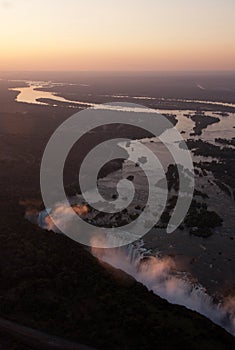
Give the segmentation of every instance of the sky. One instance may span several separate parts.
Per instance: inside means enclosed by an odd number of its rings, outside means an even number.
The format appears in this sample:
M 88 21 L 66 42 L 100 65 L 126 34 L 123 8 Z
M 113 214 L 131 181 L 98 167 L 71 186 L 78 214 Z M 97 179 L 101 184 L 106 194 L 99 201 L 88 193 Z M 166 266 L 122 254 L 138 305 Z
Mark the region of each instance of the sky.
M 235 0 L 108 0 L 0 0 L 0 71 L 9 70 L 34 70 L 123 71 L 209 70 L 235 70 Z

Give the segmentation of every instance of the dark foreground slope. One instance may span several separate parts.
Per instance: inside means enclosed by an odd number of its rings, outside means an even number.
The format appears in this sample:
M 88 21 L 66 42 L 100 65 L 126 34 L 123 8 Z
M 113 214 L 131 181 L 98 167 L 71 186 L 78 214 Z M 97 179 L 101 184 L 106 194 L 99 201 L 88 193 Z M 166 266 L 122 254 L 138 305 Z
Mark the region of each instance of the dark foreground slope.
M 1 278 L 1 285 L 0 289 L 1 301 L 0 308 L 1 316 L 11 319 L 30 327 L 86 344 L 90 344 L 100 349 L 174 349 L 178 348 L 205 349 L 233 349 L 235 345 L 234 338 L 205 318 L 182 307 L 172 305 L 151 293 L 143 286 L 128 276 L 100 263 L 80 246 L 66 237 L 46 232 L 22 220 L 20 211 L 12 204 L 11 208 L 6 205 L 1 211 L 8 210 L 8 215 L 1 216 L 0 223 L 1 227 L 0 244 L 1 256 L 0 260 Z M 16 221 L 12 223 L 10 209 L 14 212 Z M 10 221 L 6 224 L 6 216 Z

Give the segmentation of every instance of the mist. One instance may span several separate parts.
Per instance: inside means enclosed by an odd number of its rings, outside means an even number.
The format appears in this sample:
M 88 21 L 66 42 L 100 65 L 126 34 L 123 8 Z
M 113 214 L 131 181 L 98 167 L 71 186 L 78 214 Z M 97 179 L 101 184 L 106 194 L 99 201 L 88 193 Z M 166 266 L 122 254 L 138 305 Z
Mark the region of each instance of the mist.
M 201 285 L 197 283 L 193 283 L 188 274 L 177 270 L 174 260 L 170 257 L 161 257 L 151 255 L 151 251 L 147 251 L 142 240 L 127 246 L 121 246 L 117 248 L 95 248 L 105 242 L 106 238 L 95 234 L 90 243 L 91 247 L 91 252 L 101 263 L 105 262 L 118 269 L 120 269 L 136 279 L 157 295 L 171 303 L 184 306 L 189 309 L 195 311 L 208 318 L 213 322 L 227 330 L 230 334 L 235 335 L 235 296 L 229 296 L 225 298 L 219 303 L 214 301 L 213 297 L 207 294 L 205 288 Z M 67 214 L 66 209 L 63 205 L 59 205 L 53 211 L 53 220 L 47 212 L 38 213 L 37 220 L 38 225 L 46 229 L 58 232 L 56 228 L 56 224 L 60 219 L 66 227 L 71 218 Z M 75 206 L 74 209 L 81 215 L 86 214 L 88 210 L 86 206 Z M 26 211 L 26 217 L 33 222 L 34 211 Z
M 205 316 L 218 325 L 219 325 L 235 336 L 235 296 L 226 297 L 222 303 L 215 303 L 212 297 L 208 295 L 202 286 L 191 282 L 186 274 L 177 272 L 175 264 L 172 258 L 168 257 L 163 258 L 151 256 L 145 256 L 146 251 L 141 242 L 136 245 L 112 249 L 104 249 L 92 248 L 92 254 L 100 260 L 109 264 L 116 268 L 123 270 L 156 294 L 171 303 L 184 306 L 189 309 L 197 312 Z

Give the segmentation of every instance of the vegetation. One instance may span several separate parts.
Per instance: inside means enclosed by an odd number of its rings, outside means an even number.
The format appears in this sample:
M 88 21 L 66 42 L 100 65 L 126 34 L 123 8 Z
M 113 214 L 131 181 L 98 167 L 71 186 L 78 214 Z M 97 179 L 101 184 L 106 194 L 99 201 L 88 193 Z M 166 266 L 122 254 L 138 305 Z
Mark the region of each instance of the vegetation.
M 85 249 L 67 237 L 42 230 L 24 219 L 25 211 L 41 205 L 39 176 L 41 158 L 49 137 L 58 125 L 71 115 L 71 109 L 42 106 L 39 108 L 29 104 L 16 104 L 12 102 L 16 93 L 8 90 L 9 84 L 1 80 L 0 85 L 1 120 L 3 125 L 1 139 L 0 206 L 0 316 L 30 327 L 86 344 L 90 344 L 100 349 L 120 350 L 157 349 L 161 350 L 190 349 L 216 350 L 223 349 L 234 349 L 235 343 L 234 338 L 204 317 L 183 307 L 172 305 L 150 292 L 143 286 L 125 274 L 101 263 Z M 69 162 L 64 172 L 65 184 L 75 183 L 78 169 L 74 170 L 74 164 L 79 164 L 87 149 L 87 143 L 82 142 L 68 160 Z M 4 330 L 0 335 L 0 348 L 9 350 L 20 349 L 5 338 Z M 88 140 L 92 148 L 97 139 L 93 133 Z M 14 86 L 22 86 L 22 82 L 14 82 Z M 25 204 L 22 208 L 18 203 Z
M 221 138 L 216 138 L 215 141 L 216 142 L 224 145 L 235 146 L 235 139 L 234 137 L 230 140 L 229 140 Z
M 196 236 L 207 237 L 211 235 L 212 235 L 212 233 L 211 229 L 222 225 L 223 220 L 220 218 L 218 214 L 213 211 L 208 211 L 207 209 L 207 205 L 204 203 L 200 203 L 194 200 L 193 200 L 187 215 L 184 221 L 186 225 L 186 226 L 190 228 L 190 233 L 196 235 Z
M 195 125 L 193 129 L 195 133 L 190 135 L 194 136 L 192 135 L 196 135 L 200 136 L 202 134 L 202 130 L 206 128 L 209 125 L 216 123 L 217 123 L 221 120 L 217 117 L 216 117 L 205 115 L 205 113 L 200 111 L 197 111 L 194 115 L 190 116 L 191 118 L 195 123 Z
M 232 192 L 233 193 L 232 197 L 235 197 L 235 164 L 234 149 L 230 147 L 222 147 L 218 146 L 199 140 L 188 140 L 187 143 L 188 147 L 193 150 L 193 153 L 200 156 L 217 158 L 219 160 L 213 160 L 210 162 L 205 162 L 207 161 L 197 163 L 196 165 L 201 168 L 203 172 L 208 171 L 212 172 L 216 180 L 218 185 L 224 192 L 230 196 Z
M 28 326 L 77 341 L 95 346 L 99 349 L 176 349 L 180 348 L 203 349 L 224 349 L 224 344 L 232 349 L 234 342 L 233 338 L 220 328 L 196 313 L 179 306 L 172 305 L 148 291 L 145 287 L 123 273 L 112 268 L 105 264 L 101 264 L 86 250 L 78 244 L 64 236 L 44 231 L 21 219 L 23 213 L 15 206 L 14 213 L 19 212 L 15 222 L 10 221 L 6 223 L 5 216 L 0 218 L 1 230 L 0 240 L 1 254 L 0 258 L 1 278 L 0 294 L 1 298 L 0 310 L 1 316 L 11 319 Z

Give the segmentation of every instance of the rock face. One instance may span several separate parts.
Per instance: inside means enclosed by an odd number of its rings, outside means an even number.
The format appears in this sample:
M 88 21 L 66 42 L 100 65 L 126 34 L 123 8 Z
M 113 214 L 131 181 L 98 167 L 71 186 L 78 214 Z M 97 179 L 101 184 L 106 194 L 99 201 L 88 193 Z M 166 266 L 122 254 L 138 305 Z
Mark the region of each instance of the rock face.
M 145 287 L 123 272 L 115 269 L 106 264 L 101 263 L 82 247 L 64 236 L 44 231 L 26 221 L 17 220 L 10 221 L 5 231 L 1 231 L 1 254 L 0 265 L 2 281 L 1 286 L 1 301 L 0 308 L 1 316 L 8 318 L 29 327 L 85 344 L 92 345 L 99 349 L 187 349 L 233 349 L 235 345 L 234 338 L 204 317 L 183 307 L 172 305 L 148 291 Z M 3 224 L 4 217 L 0 217 L 0 225 Z M 11 212 L 6 204 L 5 210 Z M 18 220 L 22 214 L 18 211 Z

